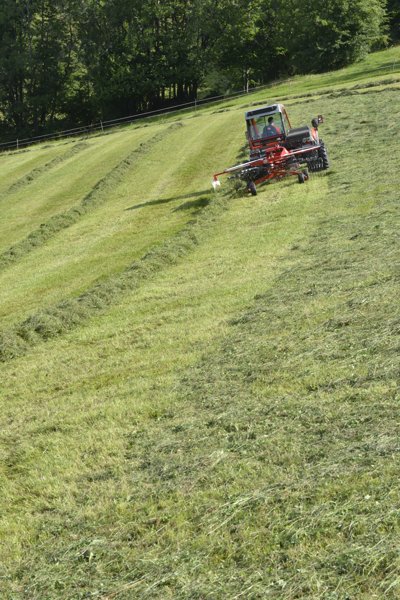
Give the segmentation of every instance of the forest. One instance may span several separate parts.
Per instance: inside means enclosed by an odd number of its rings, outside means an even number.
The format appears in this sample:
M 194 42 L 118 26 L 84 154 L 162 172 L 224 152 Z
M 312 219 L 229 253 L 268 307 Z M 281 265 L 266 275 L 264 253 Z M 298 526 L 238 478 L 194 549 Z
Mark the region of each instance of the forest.
M 252 87 L 295 74 L 316 73 L 341 68 L 364 57 L 369 52 L 400 40 L 400 0 L 43 0 L 2 0 L 0 8 L 0 133 L 4 140 L 11 136 L 39 134 L 60 128 L 127 116 L 138 112 L 166 107 L 183 102 Z

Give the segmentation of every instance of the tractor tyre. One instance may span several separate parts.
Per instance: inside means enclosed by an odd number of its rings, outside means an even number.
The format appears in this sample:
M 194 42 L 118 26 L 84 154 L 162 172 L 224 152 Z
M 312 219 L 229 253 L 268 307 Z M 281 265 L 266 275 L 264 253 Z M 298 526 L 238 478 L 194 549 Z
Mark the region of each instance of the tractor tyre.
M 321 166 L 321 170 L 325 170 L 329 168 L 329 161 L 327 151 L 323 141 L 321 139 L 320 142 L 320 147 L 318 151 L 318 155 L 320 160 Z
M 298 173 L 298 182 L 301 184 L 305 182 L 306 181 L 306 177 L 304 173 L 303 172 L 299 172 L 301 173 Z
M 317 172 L 323 169 L 323 163 L 321 158 L 317 158 L 309 161 L 308 166 L 310 171 L 313 172 Z
M 256 196 L 257 195 L 257 191 L 255 183 L 252 181 L 250 181 L 247 186 L 248 191 L 250 192 L 252 196 Z

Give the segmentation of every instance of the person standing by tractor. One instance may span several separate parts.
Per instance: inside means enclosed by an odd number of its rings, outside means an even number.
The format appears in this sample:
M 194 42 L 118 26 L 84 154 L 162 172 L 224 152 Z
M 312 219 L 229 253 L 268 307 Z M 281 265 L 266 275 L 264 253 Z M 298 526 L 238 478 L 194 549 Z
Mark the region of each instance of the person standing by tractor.
M 279 135 L 281 132 L 280 128 L 276 125 L 275 124 L 272 116 L 271 115 L 268 119 L 268 125 L 265 126 L 263 130 L 263 137 L 269 137 L 277 135 Z

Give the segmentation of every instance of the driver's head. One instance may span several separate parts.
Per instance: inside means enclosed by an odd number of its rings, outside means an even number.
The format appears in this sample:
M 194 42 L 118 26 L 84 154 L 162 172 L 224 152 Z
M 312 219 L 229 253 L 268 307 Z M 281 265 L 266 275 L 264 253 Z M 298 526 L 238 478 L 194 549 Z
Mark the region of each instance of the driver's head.
M 268 123 L 271 124 L 273 122 L 273 118 L 271 115 L 268 119 Z

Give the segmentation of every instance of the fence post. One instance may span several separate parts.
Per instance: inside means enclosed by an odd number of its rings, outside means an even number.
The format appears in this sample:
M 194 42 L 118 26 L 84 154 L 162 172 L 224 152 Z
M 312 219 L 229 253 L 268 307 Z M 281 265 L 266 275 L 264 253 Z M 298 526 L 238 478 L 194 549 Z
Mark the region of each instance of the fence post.
M 18 151 L 19 148 L 19 141 L 17 138 L 16 143 L 16 147 Z
M 102 132 L 104 132 L 103 123 L 101 120 L 100 123 Z

